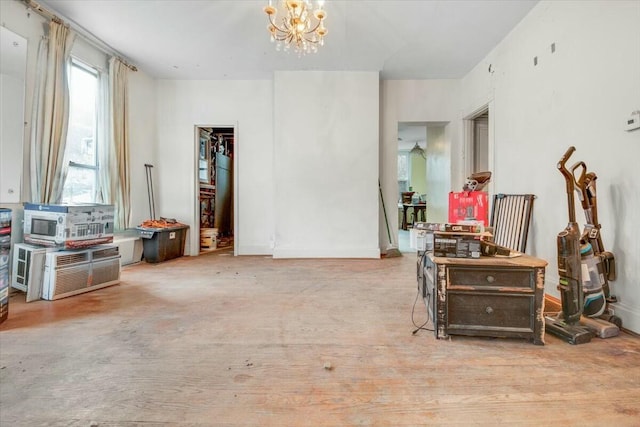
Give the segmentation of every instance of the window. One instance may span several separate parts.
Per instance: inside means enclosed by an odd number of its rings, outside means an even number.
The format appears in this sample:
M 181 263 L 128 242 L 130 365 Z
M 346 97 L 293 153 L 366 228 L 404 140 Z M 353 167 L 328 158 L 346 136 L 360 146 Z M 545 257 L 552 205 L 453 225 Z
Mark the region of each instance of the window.
M 409 152 L 404 151 L 398 153 L 398 165 L 397 169 L 398 177 L 398 200 L 401 200 L 401 193 L 409 191 L 410 181 L 409 183 L 410 171 L 410 159 Z
M 91 203 L 96 202 L 99 166 L 97 141 L 98 129 L 99 77 L 98 70 L 92 67 L 73 59 L 71 63 L 69 85 L 70 95 L 69 120 L 67 137 L 66 154 L 68 161 L 68 171 L 63 188 L 62 203 Z

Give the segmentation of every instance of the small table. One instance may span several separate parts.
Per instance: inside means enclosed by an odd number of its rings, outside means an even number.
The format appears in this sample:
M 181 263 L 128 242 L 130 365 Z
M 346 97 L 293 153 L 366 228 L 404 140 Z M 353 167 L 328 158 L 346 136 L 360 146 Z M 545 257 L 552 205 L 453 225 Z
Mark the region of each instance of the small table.
M 435 337 L 441 339 L 453 335 L 523 338 L 531 340 L 534 344 L 543 345 L 545 329 L 544 316 L 544 289 L 546 261 L 524 254 L 516 258 L 494 257 L 481 257 L 477 259 L 436 257 L 429 253 L 419 253 L 418 264 L 418 284 L 434 327 Z
M 409 208 L 413 208 L 413 212 L 417 221 L 419 214 L 422 222 L 426 221 L 426 202 L 424 203 L 419 203 L 415 204 L 411 203 L 402 203 L 403 210 L 402 229 L 407 231 L 408 227 L 407 216 L 407 212 Z

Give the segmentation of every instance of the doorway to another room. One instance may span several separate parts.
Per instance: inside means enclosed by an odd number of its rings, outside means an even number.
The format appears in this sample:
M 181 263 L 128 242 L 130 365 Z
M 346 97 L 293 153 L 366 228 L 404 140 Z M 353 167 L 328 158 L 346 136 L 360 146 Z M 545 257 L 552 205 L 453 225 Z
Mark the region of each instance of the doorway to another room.
M 415 222 L 446 222 L 448 217 L 448 195 L 451 190 L 451 158 L 449 122 L 426 121 L 424 122 L 398 122 L 398 161 L 397 194 L 398 216 L 397 221 L 398 249 L 402 252 L 416 252 L 415 245 L 411 245 L 410 232 Z
M 426 153 L 427 145 L 427 124 L 422 122 L 398 122 L 398 165 L 397 169 L 398 175 L 398 188 L 396 201 L 398 208 L 398 247 L 401 252 L 415 252 L 410 243 L 410 230 L 416 221 L 426 221 L 427 175 L 426 171 L 427 159 Z
M 234 164 L 236 136 L 235 127 L 219 126 L 196 126 L 196 139 L 198 150 L 197 167 L 198 197 L 197 214 L 200 242 L 200 254 L 217 251 L 234 249 Z
M 489 155 L 488 151 L 489 141 L 489 114 L 488 109 L 480 114 L 472 118 L 473 124 L 473 129 L 471 153 L 471 173 L 486 171 L 489 171 Z

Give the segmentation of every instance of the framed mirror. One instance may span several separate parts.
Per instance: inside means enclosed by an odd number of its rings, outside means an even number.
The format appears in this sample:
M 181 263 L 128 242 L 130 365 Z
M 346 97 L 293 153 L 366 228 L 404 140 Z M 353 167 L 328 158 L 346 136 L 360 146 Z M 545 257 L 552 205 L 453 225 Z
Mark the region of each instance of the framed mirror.
M 27 50 L 27 40 L 4 27 L 0 27 L 0 85 L 1 89 L 0 96 L 0 203 L 20 203 L 23 167 L 25 76 L 26 72 Z

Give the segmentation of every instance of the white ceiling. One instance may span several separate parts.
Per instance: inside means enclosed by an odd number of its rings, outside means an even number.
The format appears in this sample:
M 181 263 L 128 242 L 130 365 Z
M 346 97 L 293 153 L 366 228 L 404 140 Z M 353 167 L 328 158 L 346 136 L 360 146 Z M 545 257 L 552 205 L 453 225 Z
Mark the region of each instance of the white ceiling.
M 361 1 L 327 0 L 324 7 L 327 12 L 325 45 L 316 54 L 300 57 L 292 52 L 276 51 L 267 33 L 267 18 L 262 9 L 268 0 L 201 1 L 189 0 L 42 0 L 40 4 L 57 14 L 64 20 L 80 26 L 110 46 L 143 71 L 158 79 L 270 79 L 276 70 L 379 71 L 383 79 L 431 79 L 462 78 L 536 5 L 537 0 L 383 0 Z
M 426 149 L 427 133 L 427 122 L 400 122 L 398 125 L 398 146 L 399 150 L 411 150 L 417 143 L 421 148 Z

